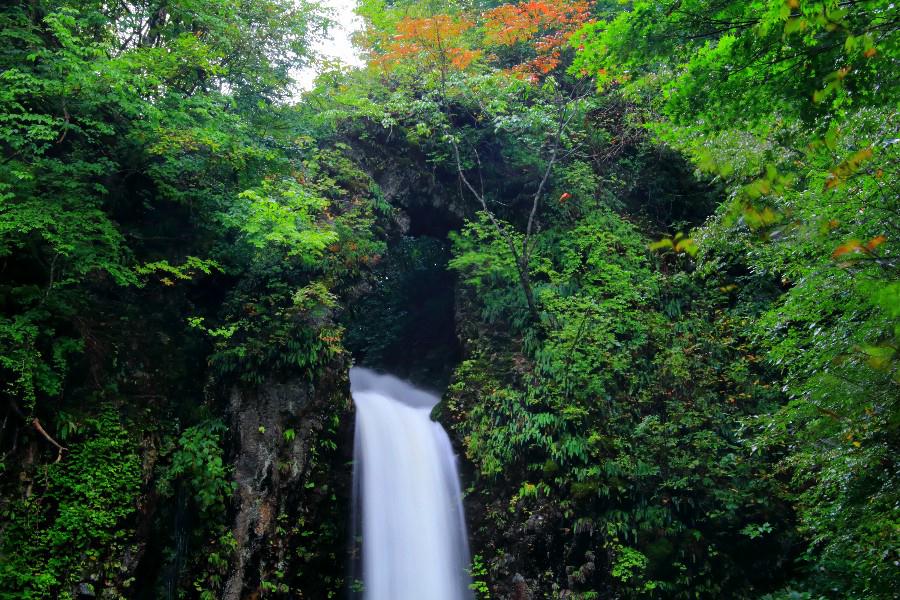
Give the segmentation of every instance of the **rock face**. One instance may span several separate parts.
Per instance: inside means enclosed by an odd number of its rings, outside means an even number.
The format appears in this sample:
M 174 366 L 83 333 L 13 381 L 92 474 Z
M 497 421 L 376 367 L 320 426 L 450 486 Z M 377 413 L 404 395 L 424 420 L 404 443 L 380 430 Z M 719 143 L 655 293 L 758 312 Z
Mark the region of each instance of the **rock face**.
M 265 589 L 284 592 L 302 589 L 305 598 L 326 598 L 329 588 L 339 589 L 344 572 L 345 523 L 347 519 L 352 472 L 349 462 L 351 429 L 349 391 L 345 365 L 335 365 L 324 378 L 312 383 L 296 381 L 264 384 L 255 389 L 231 389 L 229 404 L 235 484 L 233 532 L 237 545 L 232 568 L 224 589 L 223 598 L 233 600 L 256 597 Z
M 414 145 L 405 146 L 402 152 L 396 152 L 397 141 L 380 130 L 368 131 L 365 140 L 357 138 L 349 140 L 354 158 L 377 184 L 383 199 L 392 206 L 401 210 L 395 217 L 400 234 L 415 236 L 426 235 L 442 239 L 449 231 L 459 229 L 465 217 L 473 215 L 475 205 L 461 193 L 456 172 L 436 165 L 427 155 Z

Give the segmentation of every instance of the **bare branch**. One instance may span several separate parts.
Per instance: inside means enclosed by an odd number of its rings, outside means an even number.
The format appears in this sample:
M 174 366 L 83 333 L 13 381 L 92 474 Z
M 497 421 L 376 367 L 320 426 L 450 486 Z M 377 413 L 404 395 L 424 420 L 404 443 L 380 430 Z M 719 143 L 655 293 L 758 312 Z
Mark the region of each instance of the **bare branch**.
M 529 256 L 529 242 L 533 230 L 535 218 L 544 189 L 554 166 L 559 157 L 558 152 L 562 141 L 562 137 L 570 122 L 577 112 L 576 110 L 568 110 L 569 105 L 576 103 L 582 99 L 577 94 L 574 100 L 565 103 L 562 98 L 557 99 L 560 106 L 559 117 L 550 152 L 550 158 L 534 196 L 523 242 L 522 253 L 527 263 Z
M 59 462 L 62 458 L 63 452 L 68 451 L 68 449 L 60 444 L 51 436 L 47 432 L 43 427 L 40 421 L 37 417 L 33 417 L 31 423 L 35 430 L 39 433 L 59 451 L 55 462 Z M 15 413 L 26 422 L 28 421 L 26 416 L 12 400 L 9 401 L 10 406 Z
M 451 138 L 451 143 L 454 151 L 455 161 L 460 179 L 466 187 L 479 202 L 483 210 L 488 216 L 496 230 L 508 244 L 515 260 L 519 263 L 519 256 L 512 239 L 507 233 L 493 213 L 487 206 L 485 196 L 477 191 L 466 176 L 462 166 L 461 158 L 458 146 L 455 140 Z
M 565 158 L 575 150 L 560 154 L 564 134 L 572 120 L 578 112 L 576 106 L 588 93 L 584 90 L 579 90 L 571 97 L 564 97 L 557 92 L 556 99 L 558 110 L 558 117 L 556 127 L 549 145 L 549 157 L 537 187 L 532 197 L 532 203 L 524 235 L 522 241 L 521 249 L 517 248 L 514 238 L 499 221 L 487 205 L 481 161 L 477 149 L 473 148 L 478 174 L 480 190 L 476 189 L 463 168 L 458 142 L 451 135 L 449 138 L 453 151 L 460 182 L 478 201 L 498 234 L 506 243 L 515 264 L 521 286 L 527 302 L 529 311 L 536 324 L 540 324 L 540 318 L 530 279 L 530 257 L 535 230 L 539 229 L 536 221 L 537 211 L 554 167 L 561 157 Z
M 33 427 L 49 442 L 58 449 L 58 454 L 55 462 L 59 463 L 62 458 L 63 452 L 68 450 L 51 437 L 42 426 L 38 418 L 36 416 L 32 421 Z
M 454 155 L 460 179 L 481 204 L 483 210 L 488 216 L 496 231 L 506 243 L 513 258 L 521 286 L 528 306 L 529 311 L 536 324 L 541 323 L 530 281 L 528 258 L 518 253 L 513 237 L 509 235 L 492 212 L 487 206 L 484 194 L 477 191 L 466 176 L 463 169 L 458 144 L 451 136 L 450 140 L 454 150 Z M 481 175 L 479 162 L 479 177 Z

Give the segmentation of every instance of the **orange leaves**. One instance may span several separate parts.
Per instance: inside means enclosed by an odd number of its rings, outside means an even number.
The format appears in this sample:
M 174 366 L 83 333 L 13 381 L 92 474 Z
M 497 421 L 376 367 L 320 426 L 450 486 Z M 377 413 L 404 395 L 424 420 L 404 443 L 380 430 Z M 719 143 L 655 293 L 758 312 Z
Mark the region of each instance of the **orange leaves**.
M 846 254 L 853 253 L 861 253 L 863 248 L 859 240 L 855 240 L 850 240 L 838 246 L 833 252 L 831 256 L 834 259 L 838 258 Z
M 397 26 L 397 34 L 393 37 L 398 40 L 410 40 L 416 42 L 423 42 L 438 46 L 442 41 L 447 42 L 459 37 L 462 33 L 472 27 L 473 23 L 463 18 L 440 14 L 432 17 L 414 19 L 407 17 L 400 21 Z
M 463 70 L 469 66 L 472 62 L 481 56 L 481 51 L 471 50 L 467 50 L 460 48 L 452 48 L 449 52 L 450 62 L 453 67 L 458 70 Z
M 852 239 L 838 246 L 832 253 L 831 258 L 836 259 L 846 255 L 871 255 L 877 247 L 886 242 L 887 238 L 882 234 L 873 238 L 864 244 L 860 240 Z
M 461 70 L 465 69 L 482 54 L 480 50 L 470 50 L 462 45 L 461 37 L 463 33 L 472 28 L 474 22 L 461 17 L 442 14 L 424 18 L 405 18 L 398 23 L 396 32 L 387 51 L 375 61 L 386 67 L 392 67 L 401 62 L 408 60 L 427 63 L 443 69 L 450 68 Z
M 880 245 L 887 241 L 886 236 L 880 235 L 873 238 L 867 243 L 865 247 L 868 252 L 871 252 Z
M 542 20 L 540 16 L 544 11 L 539 10 L 535 11 L 529 10 L 528 5 L 540 6 L 540 3 L 524 3 L 520 5 L 507 4 L 497 7 L 486 12 L 485 41 L 492 45 L 508 46 L 529 40 L 537 33 Z
M 573 33 L 590 18 L 590 3 L 582 0 L 546 0 L 506 4 L 483 12 L 478 19 L 457 15 L 442 14 L 419 18 L 404 17 L 396 26 L 395 34 L 388 40 L 385 52 L 373 62 L 390 69 L 401 63 L 416 64 L 445 69 L 464 70 L 484 54 L 476 47 L 493 48 L 525 45 L 531 58 L 507 70 L 512 74 L 537 79 L 560 66 L 563 48 Z M 479 41 L 475 32 L 476 20 L 484 37 Z
M 536 43 L 541 42 L 545 37 L 557 34 L 567 39 L 575 29 L 589 19 L 589 3 L 580 1 L 570 2 L 563 0 L 547 0 L 543 2 L 525 2 L 518 4 L 506 4 L 485 12 L 485 40 L 488 45 L 508 46 L 537 39 Z
M 873 156 L 873 151 L 870 146 L 856 152 L 846 160 L 836 166 L 831 172 L 827 178 L 825 184 L 825 189 L 833 189 L 842 185 L 845 181 L 858 172 L 862 164 L 868 160 Z
M 548 0 L 541 2 L 527 2 L 503 5 L 488 11 L 484 15 L 485 44 L 496 46 L 511 46 L 524 43 L 531 43 L 535 52 L 535 57 L 512 68 L 513 73 L 528 75 L 535 79 L 550 72 L 560 64 L 562 47 L 576 29 L 589 20 L 590 14 L 590 3 L 581 1 L 569 2 L 565 0 Z
M 837 219 L 831 219 L 825 222 L 820 225 L 820 233 L 827 233 L 834 230 L 839 227 L 840 223 Z

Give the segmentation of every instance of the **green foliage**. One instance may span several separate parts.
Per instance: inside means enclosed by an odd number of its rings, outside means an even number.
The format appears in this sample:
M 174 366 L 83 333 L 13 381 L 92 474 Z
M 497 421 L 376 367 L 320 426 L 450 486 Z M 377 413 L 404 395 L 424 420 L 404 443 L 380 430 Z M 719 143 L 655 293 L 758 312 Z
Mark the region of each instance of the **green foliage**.
M 234 243 L 222 244 L 215 249 L 224 264 L 233 265 L 232 273 L 241 275 L 239 282 L 227 296 L 222 314 L 200 328 L 213 338 L 214 351 L 209 361 L 220 376 L 260 382 L 262 370 L 298 369 L 310 374 L 342 352 L 343 329 L 331 320 L 336 304 L 335 292 L 349 279 L 363 276 L 379 259 L 385 248 L 373 229 L 376 216 L 373 204 L 374 187 L 368 176 L 346 157 L 347 147 L 339 144 L 330 149 L 311 146 L 309 138 L 301 138 L 277 165 L 282 172 L 278 179 L 265 179 L 259 188 L 243 191 L 220 222 L 238 235 Z
M 310 139 L 301 113 L 287 104 L 295 95 L 290 74 L 309 60 L 309 43 L 326 24 L 316 5 L 285 0 L 132 2 L 114 5 L 93 0 L 42 0 L 0 6 L 0 402 L 6 412 L 0 436 L 5 474 L 0 505 L 4 513 L 0 587 L 9 597 L 66 597 L 92 574 L 96 594 L 131 594 L 117 564 L 144 530 L 184 489 L 203 518 L 187 536 L 215 535 L 210 554 L 190 563 L 191 577 L 174 574 L 206 596 L 219 594 L 233 545 L 220 530 L 232 492 L 221 419 L 197 420 L 220 412 L 217 393 L 236 380 L 261 381 L 283 374 L 311 379 L 342 352 L 341 329 L 332 319 L 340 295 L 365 276 L 383 247 L 375 227 L 377 197 L 371 179 L 351 161 L 349 147 L 334 140 Z M 127 436 L 116 415 L 141 415 L 140 426 Z M 68 447 L 57 464 L 45 465 L 57 455 L 50 436 Z M 159 439 L 165 466 L 156 463 Z M 38 416 L 46 437 L 31 423 Z M 149 500 L 160 490 L 161 504 Z
M 214 261 L 201 259 L 193 256 L 188 256 L 182 265 L 173 265 L 164 260 L 144 264 L 137 267 L 134 271 L 139 275 L 161 275 L 160 282 L 168 286 L 174 285 L 176 280 L 190 280 L 199 273 L 209 275 L 215 270 L 220 271 L 221 267 Z
M 453 266 L 461 271 L 474 295 L 468 298 L 489 330 L 510 324 L 522 335 L 519 345 L 500 333 L 471 340 L 472 355 L 458 367 L 446 408 L 484 482 L 484 493 L 505 478 L 518 478 L 517 493 L 508 492 L 510 511 L 527 514 L 548 503 L 559 508 L 570 530 L 594 531 L 593 544 L 595 554 L 608 556 L 610 572 L 627 597 L 692 597 L 699 595 L 741 594 L 759 567 L 739 562 L 747 542 L 738 534 L 776 491 L 765 471 L 766 464 L 739 442 L 738 419 L 766 408 L 777 395 L 772 385 L 763 383 L 760 359 L 750 354 L 745 322 L 726 310 L 721 292 L 704 291 L 705 283 L 681 272 L 664 278 L 653 272 L 645 240 L 632 226 L 600 205 L 541 232 L 535 243 L 533 278 L 548 327 L 542 334 L 530 331 L 522 311 L 504 300 L 516 284 L 511 274 L 497 276 L 506 252 L 501 244 L 491 243 L 491 227 L 472 223 L 455 240 Z M 772 547 L 764 560 L 784 560 Z
M 322 23 L 309 8 L 275 0 L 255 0 L 251 2 L 202 4 L 141 2 L 114 7 L 91 1 L 75 3 L 49 1 L 27 6 L 13 3 L 0 10 L 0 89 L 0 256 L 8 267 L 0 291 L 0 336 L 4 350 L 0 355 L 6 397 L 18 399 L 30 412 L 39 398 L 57 397 L 72 360 L 83 348 L 83 332 L 71 331 L 71 318 L 95 302 L 97 292 L 109 287 L 137 285 L 138 275 L 163 274 L 162 283 L 168 286 L 193 271 L 206 273 L 224 266 L 201 255 L 211 248 L 207 237 L 192 248 L 161 248 L 147 239 L 179 239 L 171 227 L 186 216 L 191 236 L 239 210 L 250 210 L 244 222 L 247 236 L 268 235 L 270 241 L 303 241 L 297 252 L 320 252 L 332 234 L 317 237 L 310 229 L 303 199 L 311 195 L 289 186 L 275 193 L 304 225 L 293 235 L 259 211 L 269 203 L 249 202 L 269 186 L 266 177 L 280 153 L 272 143 L 256 134 L 270 119 L 259 110 L 287 93 L 288 71 L 305 61 L 307 37 Z M 246 190 L 245 202 L 234 202 Z M 153 212 L 153 224 L 144 221 Z
M 449 268 L 456 270 L 462 275 L 462 280 L 479 293 L 485 294 L 485 301 L 482 308 L 483 316 L 490 321 L 506 320 L 520 325 L 526 320 L 524 299 L 518 287 L 518 274 L 514 258 L 509 252 L 507 242 L 498 233 L 490 221 L 486 213 L 480 212 L 477 220 L 468 221 L 461 233 L 451 232 L 449 237 L 453 244 L 454 254 L 448 264 Z M 522 237 L 506 224 L 508 234 L 517 247 L 521 245 Z
M 313 265 L 326 247 L 338 239 L 334 232 L 316 228 L 313 221 L 315 215 L 328 207 L 327 200 L 312 196 L 307 189 L 292 180 L 285 180 L 276 185 L 264 180 L 261 189 L 244 191 L 239 196 L 245 203 L 236 204 L 229 214 L 226 223 L 239 229 L 249 244 L 257 249 L 284 248 L 288 256 L 299 255 Z
M 641 553 L 631 548 L 623 546 L 618 546 L 615 550 L 616 557 L 614 560 L 611 572 L 612 576 L 626 584 L 632 579 L 639 576 L 646 568 L 648 564 L 648 559 Z
M 898 53 L 895 7 L 885 1 L 843 5 L 830 2 L 680 2 L 668 9 L 655 2 L 635 2 L 631 9 L 584 28 L 575 41 L 581 48 L 572 70 L 598 76 L 598 84 L 647 101 L 657 113 L 651 126 L 661 140 L 689 155 L 701 173 L 717 179 L 729 191 L 715 218 L 691 235 L 699 250 L 698 271 L 732 295 L 738 307 L 754 304 L 763 310 L 748 326 L 769 363 L 778 369 L 788 402 L 749 421 L 748 443 L 782 456 L 775 472 L 792 482 L 780 494 L 795 506 L 806 545 L 801 564 L 808 565 L 811 596 L 837 594 L 849 597 L 888 598 L 894 583 L 887 566 L 898 553 L 898 538 L 888 515 L 897 498 L 894 463 L 897 407 L 896 314 L 883 300 L 896 304 L 896 231 L 889 223 L 896 215 L 896 147 L 892 126 L 896 104 L 896 70 L 890 67 Z M 763 277 L 782 281 L 781 295 L 760 306 L 751 283 Z
M 481 556 L 477 554 L 472 557 L 471 565 L 468 571 L 473 583 L 469 583 L 469 587 L 473 592 L 478 600 L 490 600 L 490 593 L 488 585 L 483 579 L 488 573 L 487 568 Z
M 202 514 L 208 518 L 214 518 L 221 515 L 225 508 L 225 502 L 234 490 L 235 483 L 230 480 L 230 473 L 223 460 L 222 435 L 226 429 L 224 422 L 213 420 L 186 429 L 181 435 L 171 457 L 171 463 L 158 480 L 157 484 L 163 494 L 171 495 L 176 482 L 184 482 Z
M 3 558 L 0 568 L 0 598 L 43 598 L 61 589 L 68 589 L 81 580 L 83 568 L 90 568 L 102 574 L 116 575 L 122 550 L 129 541 L 133 526 L 131 520 L 136 510 L 134 500 L 142 485 L 141 460 L 137 441 L 119 420 L 113 408 L 107 407 L 98 417 L 85 420 L 82 434 L 68 443 L 69 451 L 64 461 L 45 466 L 29 487 L 29 492 L 18 497 L 6 498 L 0 507 L 5 524 L 0 550 Z
M 201 600 L 214 600 L 220 596 L 222 586 L 228 573 L 231 561 L 238 545 L 234 535 L 231 531 L 221 532 L 216 540 L 214 546 L 208 550 L 205 556 L 207 564 L 203 574 L 193 581 L 194 590 L 198 592 Z

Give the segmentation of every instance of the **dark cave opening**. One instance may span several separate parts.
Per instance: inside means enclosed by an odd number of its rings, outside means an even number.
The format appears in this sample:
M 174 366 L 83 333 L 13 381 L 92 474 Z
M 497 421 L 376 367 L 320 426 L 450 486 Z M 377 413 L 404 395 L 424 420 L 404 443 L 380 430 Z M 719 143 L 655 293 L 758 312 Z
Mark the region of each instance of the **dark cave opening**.
M 375 283 L 372 289 L 349 307 L 345 320 L 347 330 L 345 343 L 358 365 L 389 373 L 428 389 L 441 390 L 445 388 L 461 354 L 455 326 L 455 301 L 456 277 L 447 267 L 451 250 L 445 233 L 453 229 L 453 223 L 421 215 L 411 215 L 411 231 L 420 235 L 405 235 L 393 241 L 377 269 Z M 424 231 L 439 235 L 424 235 Z

